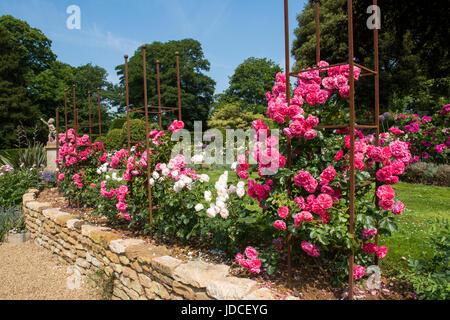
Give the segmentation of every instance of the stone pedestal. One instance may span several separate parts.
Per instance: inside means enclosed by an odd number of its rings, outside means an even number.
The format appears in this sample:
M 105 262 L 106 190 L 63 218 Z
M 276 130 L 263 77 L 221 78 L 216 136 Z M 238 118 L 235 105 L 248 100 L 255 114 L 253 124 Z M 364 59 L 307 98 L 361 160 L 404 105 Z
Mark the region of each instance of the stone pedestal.
M 57 167 L 55 162 L 57 158 L 57 150 L 56 141 L 52 142 L 47 142 L 46 148 L 47 162 L 46 171 L 52 171 L 52 172 L 56 171 Z

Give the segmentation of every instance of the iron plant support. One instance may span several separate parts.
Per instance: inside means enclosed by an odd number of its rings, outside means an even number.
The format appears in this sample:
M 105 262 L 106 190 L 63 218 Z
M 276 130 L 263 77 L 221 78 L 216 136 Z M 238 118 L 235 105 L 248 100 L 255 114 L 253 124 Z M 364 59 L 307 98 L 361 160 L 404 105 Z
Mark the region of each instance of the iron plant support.
M 379 67 L 378 44 L 378 31 L 375 27 L 373 30 L 374 40 L 374 71 L 368 68 L 354 62 L 353 18 L 352 0 L 347 0 L 348 28 L 348 61 L 334 64 L 324 67 L 316 67 L 293 72 L 289 72 L 289 35 L 288 12 L 288 0 L 284 0 L 285 47 L 286 75 L 286 92 L 287 102 L 289 105 L 290 89 L 290 76 L 304 78 L 298 74 L 305 71 L 322 70 L 334 66 L 349 64 L 349 80 L 350 92 L 349 97 L 350 119 L 349 124 L 341 125 L 325 125 L 317 126 L 317 129 L 350 129 L 350 158 L 349 187 L 349 210 L 350 214 L 349 231 L 354 239 L 355 203 L 355 164 L 354 149 L 355 151 L 355 129 L 376 129 L 375 143 L 378 145 L 379 141 L 380 128 L 379 123 Z M 355 96 L 354 65 L 366 71 L 359 76 L 374 76 L 375 98 L 375 123 L 368 125 L 361 125 L 356 123 L 355 114 Z M 320 29 L 319 0 L 315 0 L 315 16 L 316 58 L 316 63 L 320 62 Z M 349 287 L 349 293 L 348 298 L 353 299 L 354 280 L 353 276 L 354 254 L 353 250 L 350 250 L 349 263 L 349 277 L 348 281 Z M 291 238 L 289 234 L 288 239 L 288 286 L 291 287 Z M 291 170 L 291 141 L 287 136 L 287 167 Z M 291 198 L 292 188 L 291 176 L 287 181 L 287 189 L 288 197 Z M 373 0 L 373 4 L 377 6 L 377 0 Z M 378 247 L 378 234 L 375 241 Z M 376 189 L 379 183 L 375 182 Z M 378 162 L 375 169 L 379 168 Z M 375 263 L 379 262 L 375 257 Z

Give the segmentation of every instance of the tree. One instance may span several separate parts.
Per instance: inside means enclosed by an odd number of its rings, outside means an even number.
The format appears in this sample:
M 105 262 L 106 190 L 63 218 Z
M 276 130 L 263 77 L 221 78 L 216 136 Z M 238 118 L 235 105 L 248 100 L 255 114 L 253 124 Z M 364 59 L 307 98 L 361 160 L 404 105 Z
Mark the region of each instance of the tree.
M 205 59 L 200 43 L 192 39 L 184 39 L 179 41 L 155 42 L 146 45 L 147 83 L 147 93 L 149 105 L 157 106 L 156 60 L 160 60 L 160 82 L 161 106 L 178 107 L 176 65 L 175 51 L 179 51 L 180 67 L 182 118 L 187 128 L 192 130 L 194 121 L 202 121 L 205 126 L 213 98 L 215 82 L 202 72 L 209 71 L 210 65 L 209 61 Z M 135 107 L 144 105 L 144 97 L 142 63 L 142 49 L 140 46 L 129 60 L 128 67 L 130 106 Z M 167 113 L 163 117 L 163 126 L 167 127 L 178 115 L 176 111 Z M 121 76 L 121 81 L 124 85 L 124 65 L 116 66 L 117 74 Z M 151 121 L 157 122 L 157 117 L 153 113 Z
M 7 148 L 12 146 L 16 139 L 15 132 L 16 127 L 21 124 L 29 129 L 37 117 L 37 108 L 32 105 L 26 94 L 27 90 L 26 86 L 25 75 L 28 71 L 28 67 L 21 63 L 20 49 L 19 45 L 4 26 L 0 24 L 0 149 Z
M 244 110 L 240 103 L 235 101 L 236 102 L 226 103 L 220 108 L 215 111 L 210 118 L 207 123 L 209 128 L 215 128 L 220 130 L 231 129 L 248 129 L 252 127 L 252 121 L 262 119 L 268 125 L 273 124 L 273 121 L 265 116 L 264 114 L 257 113 L 251 112 L 253 111 Z
M 51 47 L 52 41 L 46 37 L 42 31 L 36 28 L 31 28 L 27 22 L 17 19 L 10 15 L 4 15 L 0 17 L 0 25 L 3 25 L 8 31 L 15 42 L 19 44 L 18 49 L 21 63 L 29 67 L 33 74 L 37 74 L 49 68 L 52 62 L 56 61 L 56 55 L 52 52 Z
M 448 86 L 450 86 L 448 48 L 448 31 L 450 27 L 447 17 L 449 13 L 448 1 L 403 2 L 400 6 L 397 1 L 389 0 L 380 2 L 381 16 L 381 28 L 379 32 L 380 82 L 380 106 L 383 112 L 395 105 L 405 106 L 408 101 L 418 110 L 426 110 L 442 107 L 437 104 L 441 97 L 449 98 Z M 348 61 L 347 39 L 347 0 L 322 0 L 320 5 L 321 39 L 321 59 L 333 63 Z M 296 37 L 293 41 L 292 53 L 296 59 L 295 70 L 315 65 L 315 38 L 314 1 L 309 1 L 302 12 L 297 17 L 299 27 L 294 30 Z M 362 0 L 353 0 L 354 24 L 355 61 L 371 68 L 373 67 L 373 31 L 367 28 L 366 23 L 369 16 L 366 12 L 367 8 L 373 2 Z M 373 108 L 373 82 L 369 76 L 359 81 L 356 99 L 357 105 L 361 108 Z M 422 99 L 425 94 L 429 99 Z
M 223 95 L 219 96 L 219 101 L 238 101 L 242 103 L 238 104 L 245 110 L 260 113 L 264 113 L 267 105 L 267 101 L 265 97 L 265 93 L 271 90 L 277 73 L 283 70 L 271 60 L 266 58 L 261 58 L 249 57 L 235 69 L 234 74 L 230 77 L 229 86 Z

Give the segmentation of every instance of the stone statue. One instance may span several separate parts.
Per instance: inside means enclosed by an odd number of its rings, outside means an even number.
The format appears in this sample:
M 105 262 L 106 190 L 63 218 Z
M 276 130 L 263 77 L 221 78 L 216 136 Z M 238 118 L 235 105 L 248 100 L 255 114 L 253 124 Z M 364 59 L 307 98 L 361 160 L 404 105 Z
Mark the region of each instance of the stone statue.
M 52 124 L 56 121 L 52 118 L 50 118 L 47 122 L 41 118 L 40 119 L 44 124 L 48 126 L 49 133 L 48 138 L 48 142 L 53 142 L 56 137 L 56 129 L 54 125 Z

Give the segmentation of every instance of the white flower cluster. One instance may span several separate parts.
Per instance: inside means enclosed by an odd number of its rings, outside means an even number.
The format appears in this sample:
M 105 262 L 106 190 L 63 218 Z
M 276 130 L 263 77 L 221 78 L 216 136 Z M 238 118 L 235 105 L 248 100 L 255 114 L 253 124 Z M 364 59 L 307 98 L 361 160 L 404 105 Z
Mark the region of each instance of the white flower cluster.
M 113 171 L 110 177 L 109 173 L 105 178 L 108 180 L 108 179 L 112 179 L 112 180 L 120 182 L 123 181 L 123 177 L 120 177 L 118 176 L 116 171 Z
M 102 175 L 100 174 L 105 173 L 107 172 L 109 163 L 107 162 L 103 163 L 97 170 L 97 174 Z
M 237 187 L 232 185 L 228 186 L 228 171 L 225 171 L 219 178 L 215 184 L 215 188 L 217 193 L 217 197 L 214 204 L 212 197 L 212 192 L 208 190 L 204 192 L 204 197 L 205 201 L 210 202 L 210 207 L 206 211 L 207 217 L 214 218 L 218 213 L 224 220 L 229 216 L 229 212 L 227 208 L 229 198 L 231 193 L 236 193 L 240 198 L 244 196 L 245 192 L 245 184 L 242 180 L 238 183 Z M 195 206 L 195 210 L 198 212 L 204 209 L 204 206 L 200 203 Z
M 179 180 L 175 182 L 175 183 L 173 188 L 175 192 L 179 192 L 185 187 L 189 190 L 191 190 L 193 181 L 192 178 L 189 177 L 185 175 L 181 175 Z

